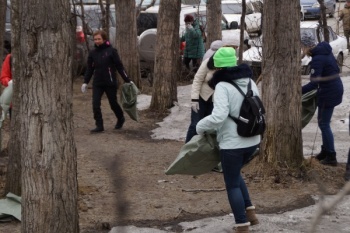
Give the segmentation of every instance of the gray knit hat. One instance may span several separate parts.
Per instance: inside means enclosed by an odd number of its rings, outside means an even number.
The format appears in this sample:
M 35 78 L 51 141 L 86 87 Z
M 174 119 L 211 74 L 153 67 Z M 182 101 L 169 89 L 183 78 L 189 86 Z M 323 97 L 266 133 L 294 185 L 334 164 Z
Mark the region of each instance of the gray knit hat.
M 220 40 L 216 40 L 211 43 L 210 50 L 209 48 L 205 54 L 204 53 L 203 60 L 204 60 L 210 57 L 220 48 L 225 44 Z
M 313 33 L 309 31 L 304 31 L 302 32 L 301 33 L 301 44 L 306 47 L 311 47 L 315 46 L 315 37 Z

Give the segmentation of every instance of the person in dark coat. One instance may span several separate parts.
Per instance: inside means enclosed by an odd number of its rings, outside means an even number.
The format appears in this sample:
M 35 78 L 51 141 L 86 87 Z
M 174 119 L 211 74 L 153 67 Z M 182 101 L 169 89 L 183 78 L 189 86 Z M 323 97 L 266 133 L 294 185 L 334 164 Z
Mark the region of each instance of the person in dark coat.
M 312 57 L 310 64 L 311 67 L 310 82 L 302 87 L 302 94 L 306 93 L 317 88 L 318 124 L 322 134 L 322 143 L 321 152 L 316 157 L 322 164 L 327 165 L 336 166 L 337 164 L 336 153 L 334 145 L 334 139 L 330 124 L 334 108 L 342 102 L 343 92 L 343 84 L 340 78 L 339 73 L 340 71 L 336 60 L 332 52 L 332 49 L 328 42 L 322 42 L 316 45 L 314 35 L 310 32 L 306 31 L 301 33 L 301 42 L 304 54 L 306 54 Z
M 104 93 L 106 93 L 110 106 L 117 118 L 117 122 L 114 129 L 121 129 L 125 121 L 123 111 L 117 101 L 117 87 L 118 87 L 116 75 L 116 70 L 120 74 L 124 81 L 128 83 L 131 82 L 125 71 L 116 49 L 113 48 L 107 40 L 107 33 L 101 30 L 94 32 L 93 37 L 95 45 L 95 49 L 89 52 L 87 67 L 84 78 L 84 82 L 80 90 L 84 93 L 87 91 L 87 86 L 93 74 L 94 75 L 93 84 L 93 94 L 92 98 L 93 112 L 96 126 L 97 127 L 91 130 L 91 133 L 103 132 L 104 128 L 101 107 L 101 98 Z
M 186 28 L 185 32 L 182 36 L 181 38 L 181 42 L 185 42 L 186 44 L 184 50 L 184 55 L 183 62 L 188 70 L 190 70 L 190 63 L 192 60 L 192 65 L 195 73 L 198 69 L 202 61 L 205 51 L 204 44 L 202 36 L 202 32 L 198 21 L 197 19 L 196 21 L 192 15 L 186 15 L 184 20 L 186 24 Z

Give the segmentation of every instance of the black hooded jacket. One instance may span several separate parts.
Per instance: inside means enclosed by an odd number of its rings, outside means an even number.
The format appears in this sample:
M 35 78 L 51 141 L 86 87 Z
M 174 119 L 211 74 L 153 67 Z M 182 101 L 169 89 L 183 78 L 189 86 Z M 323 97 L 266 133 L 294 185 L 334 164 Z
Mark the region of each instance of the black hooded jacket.
M 113 48 L 107 40 L 106 42 L 99 46 L 95 45 L 95 49 L 89 52 L 87 68 L 84 78 L 84 83 L 88 84 L 93 74 L 94 75 L 93 84 L 95 86 L 117 86 L 116 71 L 121 75 L 125 82 L 131 82 L 127 75 L 125 71 L 116 49 Z
M 218 83 L 222 81 L 227 82 L 231 82 L 234 80 L 242 78 L 252 78 L 252 73 L 253 75 L 251 68 L 246 64 L 243 63 L 239 65 L 234 67 L 226 68 L 218 70 L 214 73 L 212 78 L 208 83 L 209 86 L 213 89 L 215 89 L 215 87 Z

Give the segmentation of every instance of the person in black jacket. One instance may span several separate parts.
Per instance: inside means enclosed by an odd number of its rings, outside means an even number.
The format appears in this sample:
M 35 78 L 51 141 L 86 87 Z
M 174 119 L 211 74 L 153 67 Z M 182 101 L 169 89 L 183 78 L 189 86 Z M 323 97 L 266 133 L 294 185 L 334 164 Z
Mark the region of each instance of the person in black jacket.
M 99 30 L 93 33 L 93 37 L 96 48 L 89 53 L 87 64 L 87 69 L 85 73 L 84 80 L 81 90 L 84 94 L 87 90 L 87 86 L 93 74 L 94 74 L 93 85 L 93 96 L 92 101 L 94 118 L 96 124 L 96 128 L 92 129 L 91 133 L 103 132 L 104 128 L 101 107 L 101 98 L 104 93 L 106 93 L 110 106 L 118 120 L 115 126 L 115 129 L 121 129 L 125 121 L 124 115 L 122 109 L 117 101 L 117 87 L 116 70 L 119 73 L 125 82 L 131 82 L 126 73 L 116 49 L 113 48 L 107 40 L 107 33 L 101 30 Z

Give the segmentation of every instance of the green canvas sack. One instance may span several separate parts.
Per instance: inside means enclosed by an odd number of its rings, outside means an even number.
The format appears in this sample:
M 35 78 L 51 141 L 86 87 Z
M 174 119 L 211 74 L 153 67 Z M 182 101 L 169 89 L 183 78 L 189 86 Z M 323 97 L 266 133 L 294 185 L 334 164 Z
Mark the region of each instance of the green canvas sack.
M 190 141 L 183 145 L 177 157 L 173 163 L 169 167 L 165 172 L 166 175 L 182 174 L 189 175 L 199 175 L 210 172 L 217 166 L 220 161 L 219 148 L 218 143 L 216 139 L 216 134 L 206 134 L 204 135 L 195 135 Z
M 317 90 L 313 90 L 302 95 L 302 128 L 303 128 L 309 123 L 313 116 L 317 108 Z
M 121 98 L 123 110 L 130 116 L 130 118 L 136 121 L 139 121 L 138 113 L 137 108 L 137 95 L 140 93 L 138 89 L 134 83 L 125 83 L 122 85 Z

